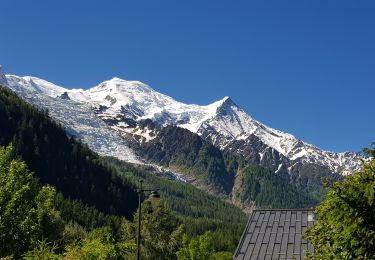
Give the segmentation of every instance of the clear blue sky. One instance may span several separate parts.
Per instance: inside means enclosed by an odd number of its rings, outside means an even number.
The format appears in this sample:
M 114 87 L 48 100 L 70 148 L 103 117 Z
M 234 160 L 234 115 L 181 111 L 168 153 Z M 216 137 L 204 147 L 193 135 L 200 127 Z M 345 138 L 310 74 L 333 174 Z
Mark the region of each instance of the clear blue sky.
M 274 128 L 288 132 L 319 147 L 334 151 L 359 150 L 375 140 L 374 100 L 375 90 L 375 1 L 316 0 L 274 1 L 217 1 L 198 0 L 180 1 L 172 0 L 100 1 L 66 0 L 62 1 L 40 0 L 6 0 L 0 2 L 0 63 L 9 74 L 37 76 L 67 87 L 89 87 L 116 76 L 126 79 L 143 81 L 158 91 L 188 103 L 207 104 L 228 95 L 240 106 L 256 119 Z

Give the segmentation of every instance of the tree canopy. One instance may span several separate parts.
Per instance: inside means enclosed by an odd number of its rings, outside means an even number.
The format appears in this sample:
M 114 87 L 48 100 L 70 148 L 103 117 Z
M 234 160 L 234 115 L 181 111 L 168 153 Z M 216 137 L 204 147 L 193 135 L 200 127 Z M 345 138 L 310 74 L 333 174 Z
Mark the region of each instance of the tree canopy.
M 375 149 L 366 149 L 365 152 L 372 156 L 370 163 L 363 162 L 363 167 L 361 171 L 345 177 L 343 181 L 334 183 L 330 188 L 325 199 L 317 208 L 318 219 L 315 225 L 306 232 L 306 236 L 314 246 L 316 259 L 375 259 Z
M 13 255 L 17 257 L 26 250 L 31 247 L 36 245 L 38 240 L 43 238 L 51 241 L 55 240 L 61 236 L 63 229 L 63 223 L 59 215 L 58 211 L 54 210 L 54 204 L 55 192 L 54 188 L 47 186 L 40 187 L 24 162 L 13 158 L 13 148 L 9 146 L 6 148 L 0 147 L 0 246 L 0 256 Z
M 148 259 L 176 259 L 176 252 L 180 246 L 184 232 L 183 226 L 180 222 L 177 217 L 173 215 L 171 211 L 160 202 L 153 203 L 149 201 L 145 201 L 142 208 L 141 247 L 141 259 Z M 135 221 L 134 225 L 138 225 L 138 221 Z

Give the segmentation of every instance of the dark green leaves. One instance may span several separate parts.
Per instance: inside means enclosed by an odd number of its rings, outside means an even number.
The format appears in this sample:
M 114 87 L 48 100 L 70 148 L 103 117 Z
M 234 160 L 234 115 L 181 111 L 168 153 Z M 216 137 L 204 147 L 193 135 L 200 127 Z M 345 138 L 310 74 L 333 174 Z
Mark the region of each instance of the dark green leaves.
M 307 231 L 307 238 L 311 240 L 315 248 L 317 259 L 375 259 L 375 199 L 374 195 L 375 191 L 375 159 L 373 158 L 369 163 L 364 163 L 362 171 L 346 177 L 343 181 L 333 184 L 324 200 L 317 209 L 317 212 L 319 217 L 314 227 Z M 373 154 L 374 150 L 368 149 L 369 154 Z

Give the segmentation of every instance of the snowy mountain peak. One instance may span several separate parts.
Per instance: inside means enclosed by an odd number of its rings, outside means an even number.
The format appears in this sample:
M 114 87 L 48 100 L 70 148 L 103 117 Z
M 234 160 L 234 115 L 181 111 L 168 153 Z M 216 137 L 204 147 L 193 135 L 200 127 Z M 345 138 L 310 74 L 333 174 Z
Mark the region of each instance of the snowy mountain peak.
M 232 99 L 228 96 L 225 96 L 221 101 L 224 103 L 222 104 L 227 103 L 234 103 Z
M 225 97 L 211 104 L 210 106 L 217 106 L 218 109 L 225 106 L 233 106 L 231 105 L 237 106 L 229 96 L 225 96 Z
M 86 90 L 78 89 L 67 89 L 41 79 L 33 77 L 20 77 L 12 75 L 0 76 L 0 79 L 4 78 L 10 87 L 18 90 L 23 89 L 42 96 L 48 96 L 53 99 L 59 100 L 60 104 L 78 104 L 93 110 L 101 120 L 107 123 L 121 135 L 132 127 L 127 121 L 138 122 L 149 119 L 156 125 L 161 127 L 171 125 L 181 127 L 199 135 L 206 140 L 223 150 L 243 155 L 249 148 L 264 147 L 271 149 L 274 157 L 280 157 L 279 160 L 285 160 L 289 162 L 283 162 L 285 167 L 298 163 L 307 164 L 319 164 L 329 169 L 333 172 L 351 172 L 359 169 L 360 165 L 357 154 L 353 153 L 341 154 L 324 151 L 300 140 L 292 135 L 269 127 L 254 119 L 241 108 L 228 96 L 211 104 L 204 106 L 179 102 L 170 97 L 156 91 L 146 84 L 138 81 L 130 81 L 115 77 Z M 265 149 L 260 157 L 264 157 Z
M 218 102 L 224 103 L 228 101 L 231 101 L 231 98 L 228 96 L 223 97 L 221 100 L 217 101 Z
M 36 91 L 39 93 L 47 95 L 53 97 L 55 97 L 69 90 L 54 84 L 48 81 L 36 77 L 28 76 L 21 77 L 14 75 L 6 75 L 7 78 L 10 83 L 12 82 L 16 82 L 20 85 L 27 89 Z
M 217 113 L 232 113 L 230 112 L 237 108 L 240 109 L 234 101 L 228 96 L 227 96 L 222 99 L 214 103 L 215 104 L 217 105 Z
M 154 91 L 152 88 L 145 84 L 141 82 L 137 81 L 130 81 L 126 80 L 116 77 L 112 78 L 112 79 L 105 81 L 94 87 L 89 89 L 88 92 L 94 93 L 97 92 L 101 92 L 105 91 L 121 93 L 134 92 L 144 92 L 149 93 Z

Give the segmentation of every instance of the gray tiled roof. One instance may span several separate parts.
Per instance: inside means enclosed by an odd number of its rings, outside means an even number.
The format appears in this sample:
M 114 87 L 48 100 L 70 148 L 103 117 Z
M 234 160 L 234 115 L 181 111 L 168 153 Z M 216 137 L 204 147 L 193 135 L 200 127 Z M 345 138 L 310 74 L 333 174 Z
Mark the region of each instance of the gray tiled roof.
M 313 209 L 282 209 L 280 210 L 255 210 L 252 212 L 237 249 L 234 255 L 234 259 L 238 260 L 261 259 L 304 259 L 306 255 L 306 251 L 313 253 L 313 248 L 309 241 L 302 238 L 304 232 L 306 228 L 311 227 L 314 223 L 314 214 Z

